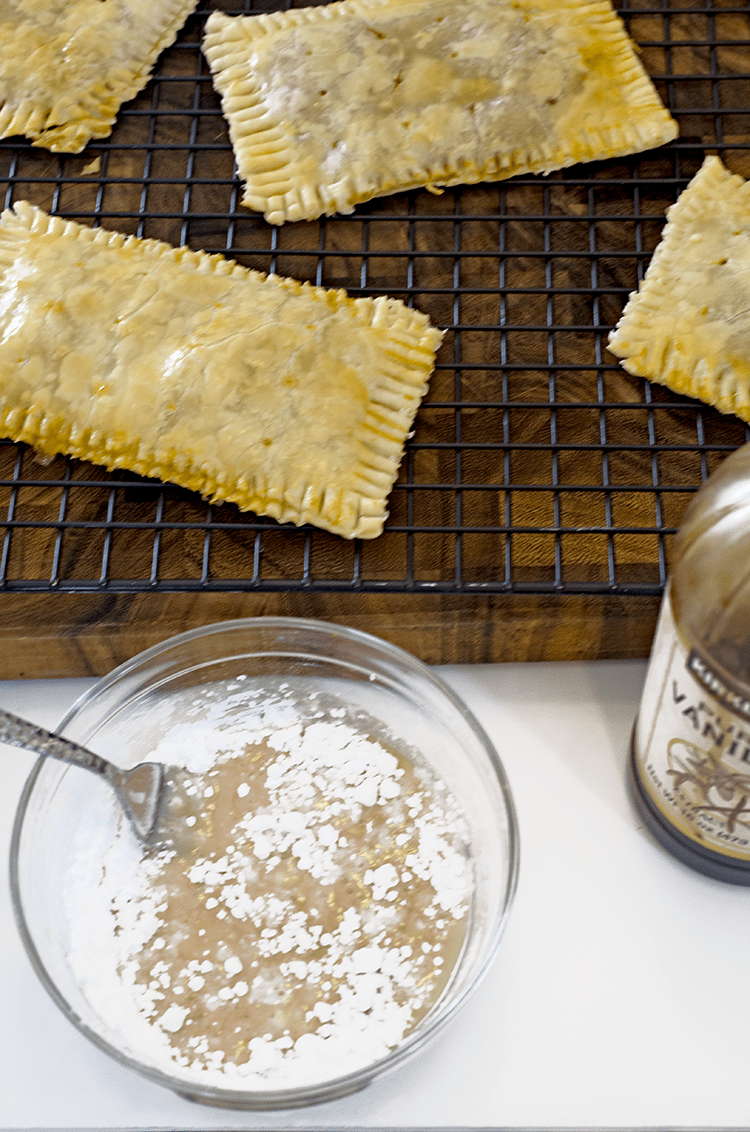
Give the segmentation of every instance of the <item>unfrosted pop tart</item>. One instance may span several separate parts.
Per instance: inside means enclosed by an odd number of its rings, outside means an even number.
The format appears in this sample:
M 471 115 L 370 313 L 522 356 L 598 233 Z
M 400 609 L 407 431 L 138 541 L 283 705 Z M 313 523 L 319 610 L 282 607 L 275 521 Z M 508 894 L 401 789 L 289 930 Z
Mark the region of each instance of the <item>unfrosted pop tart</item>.
M 661 383 L 674 391 L 694 397 L 750 423 L 750 184 L 727 170 L 718 157 L 710 156 L 667 213 L 667 223 L 638 292 L 632 294 L 609 340 L 609 347 L 629 373 Z
M 172 43 L 184 22 L 197 5 L 197 0 L 4 0 L 0 8 L 0 138 L 24 134 L 33 144 L 54 151 L 79 153 L 91 139 L 108 136 L 122 103 L 134 97 L 146 84 L 157 56 Z
M 442 336 L 425 315 L 390 297 L 361 298 L 276 276 L 263 276 L 223 257 L 79 225 L 20 202 L 0 217 L 0 434 L 49 454 L 65 453 L 100 464 L 159 478 L 279 520 L 313 524 L 348 538 L 378 536 L 387 514 L 386 503 Z
M 518 173 L 549 172 L 578 162 L 598 160 L 650 149 L 674 139 L 678 131 L 638 58 L 622 23 L 607 0 L 342 0 L 322 6 L 233 18 L 215 11 L 207 20 L 203 46 L 226 117 L 244 191 L 243 203 L 275 223 L 349 212 L 361 201 L 415 187 L 429 188 L 507 178 Z

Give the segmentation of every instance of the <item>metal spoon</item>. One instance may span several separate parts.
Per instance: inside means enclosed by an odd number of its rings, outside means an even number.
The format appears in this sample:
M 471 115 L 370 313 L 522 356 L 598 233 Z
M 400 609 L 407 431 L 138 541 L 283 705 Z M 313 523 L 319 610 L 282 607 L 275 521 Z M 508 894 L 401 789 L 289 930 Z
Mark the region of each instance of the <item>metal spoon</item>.
M 159 815 L 165 789 L 167 769 L 163 764 L 152 762 L 142 763 L 129 770 L 122 770 L 107 760 L 70 740 L 66 739 L 11 713 L 0 709 L 0 741 L 33 751 L 44 756 L 50 756 L 99 774 L 112 786 L 138 838 L 147 844 L 155 844 Z

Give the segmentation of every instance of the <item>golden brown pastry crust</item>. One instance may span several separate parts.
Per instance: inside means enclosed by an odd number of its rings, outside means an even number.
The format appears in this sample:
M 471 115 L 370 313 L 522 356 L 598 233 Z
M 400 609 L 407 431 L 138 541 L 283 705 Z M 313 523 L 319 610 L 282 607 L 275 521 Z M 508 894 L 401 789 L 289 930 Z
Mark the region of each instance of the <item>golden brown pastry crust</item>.
M 66 453 L 111 468 L 125 467 L 283 521 L 308 522 L 346 537 L 372 538 L 381 532 L 389 493 L 442 336 L 423 314 L 390 297 L 353 299 L 345 293 L 251 271 L 228 259 L 57 219 L 21 201 L 0 217 L 0 434 L 49 454 Z
M 23 134 L 37 146 L 60 152 L 80 152 L 90 139 L 108 136 L 122 103 L 134 97 L 145 85 L 158 55 L 171 44 L 186 19 L 196 6 L 198 0 L 4 0 L 0 12 L 0 138 Z
M 244 205 L 262 212 L 272 224 L 349 211 L 360 201 L 418 186 L 434 187 L 507 178 L 517 173 L 548 172 L 565 166 L 645 150 L 674 139 L 678 129 L 639 62 L 622 23 L 607 0 L 340 0 L 323 6 L 232 19 L 216 11 L 208 18 L 203 46 L 227 117 L 240 175 L 245 183 Z
M 750 185 L 737 175 L 732 175 L 717 157 L 710 156 L 667 214 L 667 223 L 638 292 L 632 294 L 617 325 L 609 337 L 609 347 L 628 372 L 663 384 L 676 392 L 697 398 L 750 422 Z

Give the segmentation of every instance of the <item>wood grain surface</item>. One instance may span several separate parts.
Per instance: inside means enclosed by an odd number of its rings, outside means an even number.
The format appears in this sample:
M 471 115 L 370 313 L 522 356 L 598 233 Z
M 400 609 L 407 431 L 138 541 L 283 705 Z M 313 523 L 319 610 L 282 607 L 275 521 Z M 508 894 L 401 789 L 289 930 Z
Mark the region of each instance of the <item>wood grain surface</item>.
M 283 527 L 125 472 L 110 473 L 63 457 L 42 464 L 26 447 L 0 441 L 0 678 L 98 675 L 174 633 L 226 618 L 285 615 L 334 620 L 383 636 L 431 663 L 570 660 L 648 655 L 674 534 L 694 490 L 724 455 L 748 439 L 742 423 L 627 375 L 606 349 L 606 339 L 658 242 L 667 209 L 708 152 L 718 152 L 731 170 L 750 176 L 750 30 L 746 13 L 726 3 L 630 2 L 626 21 L 647 69 L 681 125 L 679 142 L 656 152 L 498 184 L 399 195 L 362 206 L 351 216 L 273 228 L 241 206 L 226 126 L 200 50 L 201 27 L 209 8 L 231 7 L 218 1 L 200 8 L 160 61 L 146 90 L 123 109 L 110 139 L 92 144 L 80 155 L 59 157 L 15 139 L 0 144 L 0 180 L 7 204 L 22 198 L 79 221 L 229 255 L 244 264 L 364 295 L 388 293 L 416 305 L 447 331 L 392 497 L 386 531 L 373 542 L 349 543 L 325 532 Z
M 432 664 L 635 658 L 648 654 L 660 602 L 654 598 L 623 599 L 588 595 L 522 596 L 299 594 L 146 594 L 126 595 L 60 594 L 53 601 L 46 595 L 4 595 L 4 616 L 0 632 L 0 679 L 102 676 L 139 652 L 188 629 L 229 619 L 262 616 L 307 617 L 342 624 L 379 636 Z

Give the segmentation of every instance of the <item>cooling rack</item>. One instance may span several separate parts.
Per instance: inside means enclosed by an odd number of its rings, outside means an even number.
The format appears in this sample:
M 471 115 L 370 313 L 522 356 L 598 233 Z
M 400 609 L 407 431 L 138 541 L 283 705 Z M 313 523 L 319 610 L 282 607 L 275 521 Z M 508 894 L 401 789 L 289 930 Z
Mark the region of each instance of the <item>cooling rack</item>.
M 391 294 L 423 310 L 447 333 L 390 501 L 390 518 L 378 540 L 350 543 L 318 530 L 283 526 L 159 483 L 62 458 L 43 465 L 26 446 L 0 442 L 0 590 L 7 594 L 60 595 L 215 594 L 440 595 L 494 599 L 509 595 L 649 599 L 652 614 L 667 577 L 670 541 L 692 493 L 721 458 L 749 438 L 743 423 L 626 374 L 606 348 L 607 335 L 646 268 L 670 206 L 708 153 L 718 153 L 731 170 L 750 177 L 750 28 L 746 3 L 626 0 L 618 7 L 644 63 L 681 130 L 675 144 L 631 158 L 579 166 L 551 175 L 447 190 L 440 196 L 418 190 L 362 205 L 351 216 L 273 227 L 241 206 L 227 129 L 199 46 L 203 24 L 212 7 L 240 15 L 290 6 L 267 2 L 201 5 L 160 60 L 143 94 L 124 107 L 112 135 L 76 156 L 55 156 L 15 138 L 0 143 L 0 176 L 6 205 L 23 197 L 67 218 L 228 255 L 249 267 L 346 289 L 353 295 Z M 482 618 L 503 605 L 484 601 Z M 456 648 L 440 659 L 463 659 Z

